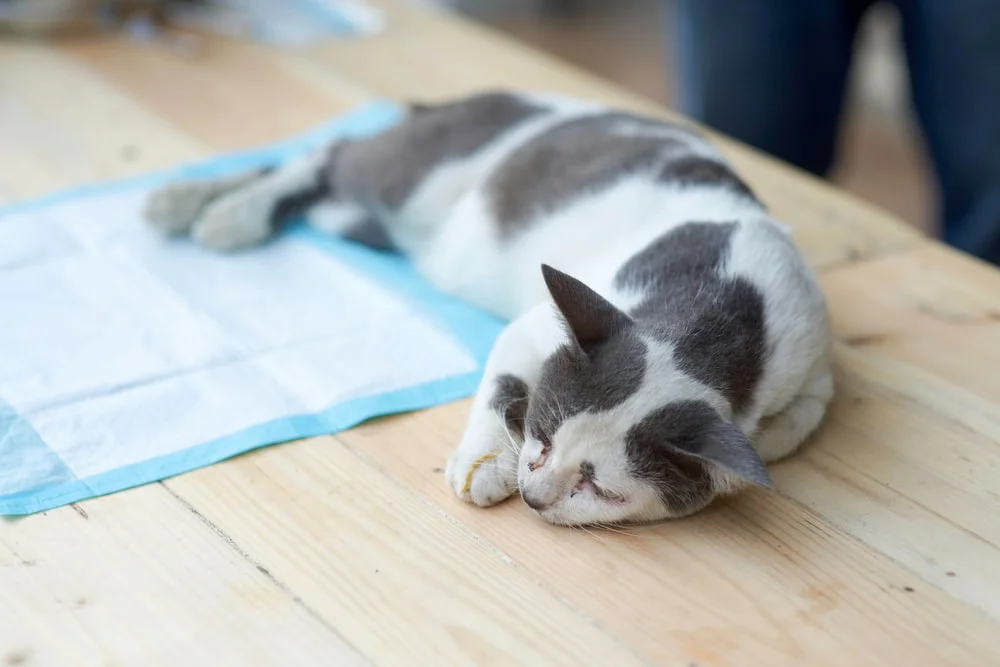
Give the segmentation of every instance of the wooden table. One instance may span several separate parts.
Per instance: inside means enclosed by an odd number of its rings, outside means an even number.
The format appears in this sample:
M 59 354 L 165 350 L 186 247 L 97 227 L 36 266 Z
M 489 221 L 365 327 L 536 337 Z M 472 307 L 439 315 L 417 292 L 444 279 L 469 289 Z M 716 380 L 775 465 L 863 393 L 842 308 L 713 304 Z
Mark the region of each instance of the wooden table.
M 365 425 L 346 433 L 275 447 L 170 480 L 17 521 L 0 521 L 0 666 L 37 665 L 448 665 L 457 664 L 690 665 L 1000 665 L 1000 273 L 925 239 L 870 206 L 726 141 L 724 147 L 776 214 L 793 226 L 830 299 L 838 341 L 838 394 L 826 426 L 801 454 L 773 468 L 778 494 L 750 491 L 688 520 L 619 532 L 574 531 L 545 525 L 518 501 L 485 511 L 456 502 L 443 482 L 441 468 L 463 425 L 467 402 Z M 83 182 L 115 178 L 285 137 L 372 97 L 435 99 L 491 86 L 540 88 L 599 98 L 634 109 L 666 113 L 600 81 L 453 18 L 385 0 L 392 24 L 382 38 L 334 43 L 302 53 L 273 52 L 255 45 L 211 40 L 197 59 L 113 38 L 52 45 L 0 43 L 0 199 L 18 200 Z

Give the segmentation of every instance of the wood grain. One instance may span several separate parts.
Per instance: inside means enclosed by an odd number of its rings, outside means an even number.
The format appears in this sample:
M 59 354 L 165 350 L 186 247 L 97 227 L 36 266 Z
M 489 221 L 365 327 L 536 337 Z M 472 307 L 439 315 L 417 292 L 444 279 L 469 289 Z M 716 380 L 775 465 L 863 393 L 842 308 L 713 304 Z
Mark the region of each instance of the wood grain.
M 573 602 L 658 660 L 669 660 L 657 650 L 677 645 L 705 664 L 738 664 L 741 653 L 750 652 L 764 664 L 829 664 L 887 664 L 896 656 L 907 664 L 961 664 L 981 650 L 1000 659 L 1000 646 L 984 636 L 981 646 L 967 652 L 971 626 L 985 632 L 995 624 L 951 597 L 958 591 L 942 591 L 878 549 L 879 543 L 864 543 L 826 518 L 846 493 L 873 517 L 897 518 L 847 484 L 825 498 L 805 486 L 803 495 L 814 507 L 797 502 L 796 485 L 784 484 L 790 465 L 802 465 L 801 457 L 776 467 L 775 476 L 783 497 L 749 491 L 691 519 L 658 526 L 626 529 L 624 534 L 575 532 L 544 525 L 519 501 L 488 510 L 465 506 L 452 499 L 435 469 L 457 440 L 465 413 L 463 406 L 451 406 L 373 423 L 337 437 L 368 456 L 409 487 L 414 488 L 556 586 Z M 980 586 L 991 581 L 990 558 L 975 566 L 975 553 L 947 563 Z M 962 539 L 951 544 L 957 549 L 975 543 L 947 524 L 952 530 L 930 532 L 922 542 L 931 543 L 939 533 Z M 620 606 L 615 600 L 656 600 L 660 602 Z M 398 433 L 406 432 L 411 447 L 398 447 Z M 811 454 L 825 447 L 821 440 L 807 450 Z M 921 591 L 913 598 L 906 587 Z M 593 582 L 586 588 L 575 582 Z
M 0 525 L 0 665 L 196 664 L 371 664 L 958 665 L 1000 664 L 1000 524 L 996 520 L 1000 506 L 1000 273 L 926 239 L 879 210 L 722 137 L 716 139 L 777 216 L 790 225 L 828 294 L 837 338 L 837 397 L 823 428 L 800 454 L 773 467 L 779 493 L 747 492 L 688 520 L 615 531 L 578 531 L 547 526 L 516 499 L 488 511 L 461 504 L 446 490 L 440 470 L 463 425 L 468 401 L 374 422 L 345 433 L 271 448 L 155 485 Z M 491 87 L 542 89 L 585 96 L 675 119 L 671 113 L 582 72 L 455 18 L 393 0 L 377 0 L 391 18 L 387 34 L 293 53 L 210 37 L 193 57 L 113 38 L 53 44 L 0 44 L 0 199 L 17 200 L 79 183 L 116 178 L 282 138 L 373 97 L 439 99 Z
M 87 68 L 37 44 L 0 44 L 0 143 L 2 147 L 0 187 L 12 200 L 33 197 L 60 188 L 157 170 L 204 155 L 206 147 L 187 135 L 176 130 L 171 123 L 149 111 L 140 103 Z
M 368 664 L 332 627 L 216 528 L 157 484 L 123 494 L 0 525 L 0 665 L 40 665 L 85 667 L 101 665 L 276 665 L 361 665 Z
M 546 590 L 548 583 L 528 575 L 521 567 L 420 496 L 393 481 L 332 438 L 318 438 L 307 442 L 269 450 L 167 482 L 168 486 L 194 506 L 287 585 L 377 664 L 579 664 L 592 661 L 596 664 L 633 665 L 639 660 L 596 623 Z

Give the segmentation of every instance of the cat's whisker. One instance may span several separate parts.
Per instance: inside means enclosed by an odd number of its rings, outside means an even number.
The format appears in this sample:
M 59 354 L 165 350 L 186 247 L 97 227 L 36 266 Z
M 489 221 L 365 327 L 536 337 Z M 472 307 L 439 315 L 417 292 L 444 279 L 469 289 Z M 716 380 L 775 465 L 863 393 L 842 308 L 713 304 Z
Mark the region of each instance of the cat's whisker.
M 513 401 L 511 401 L 503 406 L 501 416 L 501 424 L 507 439 L 507 443 L 504 443 L 515 456 L 515 457 L 519 459 L 521 448 L 511 432 L 509 427 L 507 414 Z M 525 399 L 515 399 L 518 400 L 527 400 Z
M 547 391 L 540 387 L 535 391 L 541 406 L 541 408 L 544 412 L 546 417 L 551 417 L 555 414 L 552 412 L 551 405 L 548 399 L 550 392 Z
M 609 532 L 632 537 L 637 536 L 636 533 L 621 525 L 604 523 L 598 523 L 594 526 Z
M 556 408 L 558 412 L 558 418 L 560 422 L 565 421 L 568 416 L 563 406 L 560 402 L 557 395 L 554 394 L 554 399 L 556 404 Z
M 608 544 L 608 541 L 606 539 L 602 538 L 596 533 L 585 526 L 575 526 L 574 528 L 578 529 L 585 533 L 596 541 L 602 544 Z
M 517 468 L 516 462 L 506 461 L 502 461 L 499 459 L 494 460 L 494 465 L 497 469 L 510 472 L 511 471 L 516 472 Z

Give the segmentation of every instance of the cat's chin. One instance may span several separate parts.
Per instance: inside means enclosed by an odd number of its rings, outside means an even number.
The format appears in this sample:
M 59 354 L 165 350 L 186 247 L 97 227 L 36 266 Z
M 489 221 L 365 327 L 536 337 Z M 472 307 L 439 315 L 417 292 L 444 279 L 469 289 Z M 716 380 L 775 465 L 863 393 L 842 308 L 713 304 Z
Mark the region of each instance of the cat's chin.
M 568 527 L 602 526 L 633 522 L 630 512 L 613 512 L 592 513 L 561 507 L 553 507 L 534 511 L 542 520 L 554 525 Z
M 559 505 L 535 511 L 539 518 L 553 525 L 568 527 L 586 527 L 643 525 L 683 518 L 700 510 L 702 506 L 694 506 L 688 511 L 677 513 L 672 512 L 662 503 L 648 499 L 643 499 L 638 502 L 634 498 L 626 504 L 610 504 L 588 508 L 570 507 Z

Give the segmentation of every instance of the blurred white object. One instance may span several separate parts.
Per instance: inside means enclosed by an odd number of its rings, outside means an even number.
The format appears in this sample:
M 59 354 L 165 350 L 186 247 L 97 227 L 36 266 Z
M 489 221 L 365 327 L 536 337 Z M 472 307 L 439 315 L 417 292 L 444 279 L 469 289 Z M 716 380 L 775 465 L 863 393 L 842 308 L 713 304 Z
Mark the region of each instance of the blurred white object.
M 140 41 L 150 41 L 157 37 L 160 26 L 157 18 L 166 18 L 168 22 L 187 26 L 222 35 L 248 38 L 271 44 L 286 46 L 307 46 L 328 38 L 371 35 L 382 31 L 386 22 L 383 13 L 363 0 L 204 0 L 200 1 L 172 0 L 145 0 L 129 2 L 122 0 L 0 0 L 0 27 L 24 34 L 41 35 L 80 28 L 116 27 L 121 26 L 134 38 Z
M 304 228 L 292 229 L 265 246 L 227 255 L 209 252 L 184 239 L 165 239 L 143 222 L 141 212 L 150 189 L 170 179 L 160 173 L 124 183 L 94 186 L 0 209 L 0 515 L 28 514 L 179 474 L 267 444 L 340 431 L 372 417 L 430 407 L 473 395 L 502 322 L 430 287 L 401 256 L 378 252 Z M 341 137 L 371 135 L 397 123 L 403 111 L 391 102 L 373 102 L 287 142 L 180 168 L 172 177 L 211 177 L 273 164 Z
M 179 23 L 228 36 L 249 37 L 268 44 L 296 47 L 307 46 L 332 37 L 371 35 L 381 32 L 386 24 L 383 13 L 362 0 L 215 0 L 207 5 L 183 8 L 172 12 L 171 18 Z

